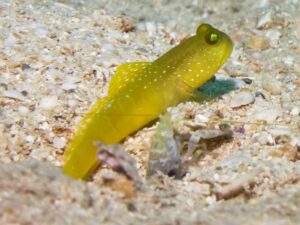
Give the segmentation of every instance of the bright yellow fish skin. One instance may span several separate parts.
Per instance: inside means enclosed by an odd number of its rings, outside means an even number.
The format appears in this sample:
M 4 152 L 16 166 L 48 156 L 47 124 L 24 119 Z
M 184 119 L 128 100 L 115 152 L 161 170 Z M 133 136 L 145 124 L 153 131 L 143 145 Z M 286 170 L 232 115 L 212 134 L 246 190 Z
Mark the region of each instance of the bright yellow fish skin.
M 224 33 L 207 24 L 203 24 L 198 27 L 196 34 L 178 45 L 153 62 L 151 63 L 144 62 L 128 63 L 118 66 L 116 72 L 112 77 L 109 87 L 108 94 L 97 102 L 93 106 L 78 125 L 74 138 L 69 144 L 65 154 L 65 164 L 63 169 L 65 174 L 75 178 L 86 179 L 98 165 L 97 156 L 97 150 L 94 144 L 97 140 L 107 144 L 112 144 L 117 143 L 126 137 L 144 126 L 156 118 L 165 111 L 167 107 L 172 106 L 189 99 L 193 91 L 208 80 L 219 70 L 229 57 L 233 48 L 233 44 L 230 38 Z

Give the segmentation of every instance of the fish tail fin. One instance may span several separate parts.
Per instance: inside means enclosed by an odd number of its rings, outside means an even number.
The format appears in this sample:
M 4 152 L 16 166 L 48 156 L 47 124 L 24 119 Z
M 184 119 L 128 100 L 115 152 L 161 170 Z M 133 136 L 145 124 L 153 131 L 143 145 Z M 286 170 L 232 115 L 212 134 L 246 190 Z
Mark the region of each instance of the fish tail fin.
M 82 140 L 82 142 L 78 144 L 76 143 L 76 139 L 70 143 L 66 151 L 65 158 L 65 163 L 63 168 L 63 172 L 67 175 L 68 175 L 74 178 L 81 179 L 87 179 L 91 172 L 98 166 L 99 166 L 99 163 L 97 159 L 97 149 L 93 142 L 93 140 L 89 139 Z
M 71 141 L 68 146 L 65 152 L 64 157 L 64 163 L 63 172 L 68 175 L 74 178 L 82 179 L 86 179 L 95 169 L 99 164 L 97 157 L 97 148 L 95 145 L 95 141 L 100 141 L 106 144 L 114 143 L 120 139 L 120 135 L 117 132 L 113 126 L 111 121 L 103 110 L 103 106 L 106 102 L 105 98 L 98 101 L 89 111 L 83 118 L 78 125 L 76 129 L 75 136 Z

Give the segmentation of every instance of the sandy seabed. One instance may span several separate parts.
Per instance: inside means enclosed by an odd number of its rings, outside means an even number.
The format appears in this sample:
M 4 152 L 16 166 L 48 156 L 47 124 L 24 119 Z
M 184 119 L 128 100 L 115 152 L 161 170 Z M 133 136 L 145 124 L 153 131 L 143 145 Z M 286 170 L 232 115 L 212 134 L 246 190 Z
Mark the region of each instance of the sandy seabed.
M 209 224 L 213 225 L 238 224 L 300 224 L 300 28 L 300 2 L 296 0 L 224 1 L 177 0 L 129 1 L 84 1 L 68 0 L 62 1 L 0 0 L 0 161 L 0 224 Z M 191 137 L 199 129 L 218 129 L 222 123 L 227 125 L 234 134 L 230 141 L 224 141 L 203 152 L 203 144 L 197 150 L 202 153 L 198 160 L 188 167 L 186 176 L 177 180 L 161 174 L 148 182 L 146 191 L 137 191 L 121 175 L 105 169 L 99 171 L 92 182 L 83 182 L 64 176 L 60 171 L 64 150 L 74 131 L 76 125 L 94 102 L 105 95 L 108 82 L 116 67 L 124 62 L 143 61 L 152 61 L 193 33 L 201 22 L 209 23 L 230 35 L 236 47 L 230 59 L 216 75 L 217 80 L 227 79 L 234 80 L 239 88 L 206 103 L 186 102 L 169 109 L 173 119 L 185 121 L 179 125 L 178 132 Z M 152 134 L 156 124 L 143 129 L 125 140 L 123 144 L 128 153 L 136 160 L 140 175 L 144 177 Z M 103 182 L 103 177 L 109 177 L 111 182 Z

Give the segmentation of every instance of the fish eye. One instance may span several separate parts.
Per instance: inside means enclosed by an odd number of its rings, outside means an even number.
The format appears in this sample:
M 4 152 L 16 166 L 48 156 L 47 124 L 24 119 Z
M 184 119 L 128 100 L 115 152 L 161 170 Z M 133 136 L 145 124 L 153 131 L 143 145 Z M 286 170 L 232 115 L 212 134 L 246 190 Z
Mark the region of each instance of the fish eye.
M 206 42 L 211 45 L 216 44 L 219 40 L 219 34 L 215 32 L 208 32 L 206 36 L 205 37 Z

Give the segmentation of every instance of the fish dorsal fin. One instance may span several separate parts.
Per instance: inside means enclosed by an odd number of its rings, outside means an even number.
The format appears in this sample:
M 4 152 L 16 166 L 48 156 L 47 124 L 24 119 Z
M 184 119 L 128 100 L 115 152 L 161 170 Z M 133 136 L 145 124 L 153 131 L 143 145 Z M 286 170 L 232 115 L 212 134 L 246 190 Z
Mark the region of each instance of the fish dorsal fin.
M 115 93 L 118 90 L 128 83 L 131 80 L 139 74 L 139 72 L 149 66 L 152 63 L 146 62 L 136 62 L 132 63 L 126 63 L 121 65 L 117 67 L 115 74 L 111 78 L 108 90 L 108 94 L 110 95 Z

